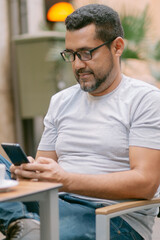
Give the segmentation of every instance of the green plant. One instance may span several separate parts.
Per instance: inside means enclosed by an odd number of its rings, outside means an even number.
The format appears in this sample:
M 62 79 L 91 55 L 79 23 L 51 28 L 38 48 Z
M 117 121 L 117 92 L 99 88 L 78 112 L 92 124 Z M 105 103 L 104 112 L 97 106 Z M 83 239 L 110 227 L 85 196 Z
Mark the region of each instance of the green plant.
M 124 36 L 126 44 L 123 55 L 122 54 L 122 59 L 134 58 L 137 59 L 145 59 L 144 52 L 146 44 L 146 35 L 148 30 L 149 24 L 149 20 L 147 14 L 147 8 L 145 8 L 141 15 L 138 14 L 134 15 L 130 15 L 122 14 L 121 16 L 121 20 L 124 31 Z
M 144 60 L 149 63 L 150 73 L 151 71 L 152 76 L 158 80 L 160 80 L 160 73 L 158 63 L 160 63 L 160 40 L 158 40 L 154 43 L 148 37 L 148 31 L 150 27 L 150 20 L 147 13 L 148 9 L 148 7 L 147 6 L 141 14 L 132 15 L 134 14 L 121 14 L 121 20 L 124 31 L 125 47 L 122 57 L 122 61 L 127 61 L 127 59 L 131 59 Z

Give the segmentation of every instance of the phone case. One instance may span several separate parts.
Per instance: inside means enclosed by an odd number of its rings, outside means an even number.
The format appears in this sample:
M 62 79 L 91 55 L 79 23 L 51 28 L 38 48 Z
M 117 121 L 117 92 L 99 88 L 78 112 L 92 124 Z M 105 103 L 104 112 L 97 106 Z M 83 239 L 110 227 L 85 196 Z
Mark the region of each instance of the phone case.
M 6 143 L 2 143 L 1 145 L 8 156 L 13 164 L 16 165 L 21 165 L 23 163 L 28 163 L 29 161 L 26 155 L 22 149 L 19 144 L 14 144 L 10 143 L 12 144 Z

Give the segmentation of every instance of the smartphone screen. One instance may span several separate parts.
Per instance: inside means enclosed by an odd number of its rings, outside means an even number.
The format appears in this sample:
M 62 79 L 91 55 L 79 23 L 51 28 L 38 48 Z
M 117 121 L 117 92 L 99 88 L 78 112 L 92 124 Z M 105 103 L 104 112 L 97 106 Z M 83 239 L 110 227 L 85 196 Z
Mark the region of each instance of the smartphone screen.
M 23 163 L 28 163 L 29 161 L 26 155 L 19 144 L 15 143 L 17 144 L 11 143 L 2 143 L 1 145 L 4 150 L 10 159 L 13 164 L 17 166 L 22 164 Z

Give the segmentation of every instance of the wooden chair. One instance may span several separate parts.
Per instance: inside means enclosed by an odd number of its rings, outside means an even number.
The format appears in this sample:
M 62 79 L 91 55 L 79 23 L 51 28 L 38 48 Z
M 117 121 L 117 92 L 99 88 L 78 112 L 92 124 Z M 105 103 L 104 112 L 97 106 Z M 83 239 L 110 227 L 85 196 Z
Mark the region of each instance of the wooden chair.
M 160 198 L 154 198 L 156 199 L 148 200 L 142 200 L 126 202 L 120 203 L 113 205 L 105 207 L 99 208 L 96 211 L 96 240 L 110 240 L 110 219 L 114 217 L 118 216 L 132 212 L 144 209 L 148 209 L 154 207 L 159 207 L 160 205 Z

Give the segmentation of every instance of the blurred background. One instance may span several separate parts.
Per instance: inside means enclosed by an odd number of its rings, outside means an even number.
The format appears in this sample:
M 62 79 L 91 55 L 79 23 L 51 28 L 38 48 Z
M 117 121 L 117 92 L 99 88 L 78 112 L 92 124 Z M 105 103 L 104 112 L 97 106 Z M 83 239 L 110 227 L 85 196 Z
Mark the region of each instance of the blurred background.
M 70 64 L 64 63 L 59 54 L 65 47 L 65 31 L 64 20 L 66 16 L 79 7 L 91 3 L 100 3 L 108 5 L 118 11 L 124 28 L 126 48 L 122 57 L 122 71 L 127 74 L 133 77 L 138 78 L 160 87 L 160 31 L 159 27 L 160 19 L 160 0 L 107 0 L 103 1 L 75 0 L 71 1 L 41 0 L 0 0 L 0 142 L 16 142 L 20 143 L 28 155 L 35 156 L 36 151 L 43 129 L 43 119 L 47 111 L 50 99 L 52 95 L 61 90 L 76 83 L 72 73 Z M 1 147 L 0 153 L 6 157 Z

